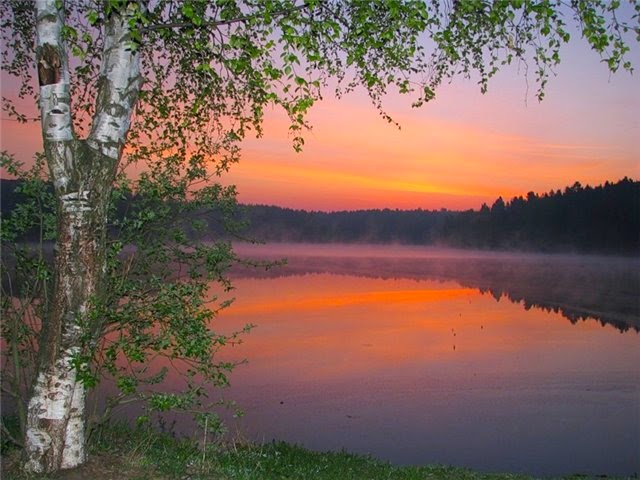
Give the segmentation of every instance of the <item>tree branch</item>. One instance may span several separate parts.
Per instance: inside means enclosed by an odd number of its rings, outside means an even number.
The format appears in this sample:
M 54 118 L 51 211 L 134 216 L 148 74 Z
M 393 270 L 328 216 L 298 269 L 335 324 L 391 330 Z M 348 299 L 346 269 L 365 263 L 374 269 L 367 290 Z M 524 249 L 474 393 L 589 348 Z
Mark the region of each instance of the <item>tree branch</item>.
M 140 74 L 140 57 L 139 48 L 131 41 L 131 29 L 129 23 L 136 8 L 140 8 L 136 2 L 131 2 L 118 14 L 111 15 L 107 24 L 103 52 L 103 61 L 99 78 L 95 113 L 91 131 L 87 139 L 88 145 L 112 160 L 114 166 L 118 162 L 130 125 L 132 113 L 141 87 L 142 81 Z
M 4 423 L 4 421 L 0 420 L 0 430 L 2 431 L 3 435 L 7 437 L 11 442 L 21 448 L 25 445 L 19 440 L 13 436 L 7 428 Z
M 218 20 L 207 22 L 197 25 L 191 22 L 173 22 L 149 25 L 140 29 L 141 33 L 166 29 L 197 28 L 197 29 L 204 28 L 225 26 L 248 21 L 255 17 L 255 15 L 246 15 L 227 20 Z M 278 10 L 270 14 L 274 17 L 284 16 L 294 12 L 301 11 L 309 7 L 308 3 L 304 2 L 303 4 L 295 6 L 289 9 Z
M 56 0 L 42 0 L 35 3 L 36 9 L 36 56 L 40 86 L 40 98 L 41 122 L 45 149 L 51 172 L 56 186 L 64 186 L 68 181 L 69 169 L 73 168 L 73 164 L 67 165 L 69 158 L 64 154 L 67 144 L 74 140 L 71 115 L 69 86 L 70 80 L 67 55 L 62 38 L 62 32 L 64 25 L 63 11 Z M 59 154 L 50 154 L 55 151 Z

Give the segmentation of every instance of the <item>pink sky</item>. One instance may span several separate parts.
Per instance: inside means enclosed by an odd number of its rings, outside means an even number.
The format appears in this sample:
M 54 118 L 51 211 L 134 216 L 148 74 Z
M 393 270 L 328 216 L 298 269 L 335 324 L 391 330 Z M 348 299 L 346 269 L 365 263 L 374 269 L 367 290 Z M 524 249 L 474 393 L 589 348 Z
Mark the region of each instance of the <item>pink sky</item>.
M 436 100 L 419 109 L 410 108 L 408 99 L 392 97 L 387 101 L 388 112 L 402 125 L 400 130 L 384 121 L 363 95 L 352 95 L 339 101 L 329 98 L 317 106 L 310 116 L 314 129 L 309 133 L 303 154 L 295 154 L 286 141 L 286 126 L 281 118 L 270 119 L 263 140 L 247 142 L 243 160 L 229 175 L 239 187 L 241 200 L 253 203 L 272 203 L 297 208 L 327 210 L 365 208 L 478 208 L 482 202 L 492 203 L 499 195 L 509 198 L 532 191 L 545 192 L 578 182 L 594 185 L 628 176 L 637 179 L 640 172 L 640 83 L 637 77 L 622 72 L 611 77 L 595 55 L 575 47 L 567 51 L 556 78 L 551 79 L 545 100 L 540 104 L 535 97 L 535 90 L 515 68 L 502 72 L 490 85 L 489 93 L 482 95 L 473 81 L 458 80 L 439 89 Z
M 299 154 L 293 152 L 285 118 L 275 111 L 267 116 L 264 138 L 245 141 L 243 159 L 224 178 L 224 182 L 237 184 L 241 202 L 320 210 L 375 208 L 395 208 L 456 209 L 479 208 L 483 201 L 490 204 L 499 196 L 509 198 L 532 191 L 540 193 L 579 182 L 594 185 L 626 177 L 640 178 L 640 80 L 626 72 L 610 75 L 597 56 L 576 41 L 564 53 L 557 77 L 550 80 L 545 100 L 540 104 L 535 97 L 536 86 L 513 67 L 501 72 L 490 84 L 488 94 L 482 95 L 473 81 L 460 79 L 439 89 L 435 100 L 418 109 L 410 108 L 411 99 L 390 95 L 386 102 L 387 112 L 402 125 L 400 130 L 383 120 L 363 93 L 352 94 L 338 101 L 327 91 L 324 100 L 316 105 L 309 116 L 314 131 L 307 132 L 305 150 Z M 6 120 L 3 113 L 0 146 L 26 161 L 41 145 L 39 126 L 25 126 Z M 635 51 L 634 64 L 640 69 L 640 55 Z M 9 90 L 7 81 L 2 84 L 3 94 Z

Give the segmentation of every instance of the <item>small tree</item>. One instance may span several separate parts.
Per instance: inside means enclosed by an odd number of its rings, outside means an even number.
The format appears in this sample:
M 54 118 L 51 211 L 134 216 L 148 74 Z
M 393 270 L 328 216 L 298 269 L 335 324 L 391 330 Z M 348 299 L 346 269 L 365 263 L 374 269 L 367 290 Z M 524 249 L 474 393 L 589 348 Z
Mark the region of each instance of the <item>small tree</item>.
M 239 144 L 250 130 L 259 136 L 265 108 L 275 104 L 289 115 L 293 147 L 302 148 L 306 114 L 333 78 L 339 95 L 363 87 L 384 118 L 391 120 L 381 107 L 388 88 L 413 95 L 415 107 L 433 98 L 436 87 L 451 76 L 476 74 L 482 91 L 501 66 L 517 61 L 532 65 L 542 99 L 548 75 L 560 60 L 560 47 L 570 39 L 565 19 L 575 20 L 587 44 L 602 56 L 610 70 L 627 69 L 627 35 L 639 35 L 637 2 L 518 0 L 399 1 L 265 0 L 6 0 L 0 4 L 4 49 L 2 70 L 21 80 L 19 96 L 38 98 L 47 170 L 54 189 L 24 186 L 37 199 L 50 198 L 54 204 L 48 211 L 40 199 L 31 203 L 43 236 L 56 239 L 52 271 L 44 268 L 43 257 L 16 249 L 15 258 L 28 258 L 38 273 L 39 288 L 9 293 L 2 306 L 18 316 L 33 313 L 40 319 L 29 325 L 12 322 L 2 333 L 18 359 L 28 349 L 23 339 L 35 333 L 37 357 L 24 414 L 25 470 L 43 472 L 73 467 L 85 461 L 85 388 L 97 382 L 96 365 L 118 375 L 118 357 L 146 365 L 153 351 L 182 359 L 194 368 L 186 368 L 187 396 L 154 395 L 148 398 L 156 409 L 197 404 L 201 391 L 190 383 L 196 377 L 225 382 L 216 375 L 230 367 L 212 362 L 212 352 L 228 339 L 211 334 L 206 325 L 215 313 L 206 308 L 207 279 L 214 278 L 228 288 L 224 273 L 234 258 L 228 242 L 208 244 L 198 240 L 199 222 L 184 228 L 195 216 L 178 214 L 185 207 L 193 214 L 208 206 L 233 205 L 234 189 L 221 187 L 215 179 L 239 158 Z M 143 374 L 150 383 L 161 380 L 163 374 L 134 370 L 122 372 L 117 381 L 124 396 L 136 392 Z M 110 216 L 115 195 L 135 196 L 130 213 Z M 16 109 L 12 97 L 3 97 L 4 110 L 23 122 L 28 119 Z M 55 213 L 55 233 L 50 228 L 50 213 Z M 180 279 L 172 274 L 184 265 Z M 15 216 L 16 229 L 25 228 Z M 44 175 L 36 169 L 30 178 Z M 14 298 L 30 299 L 22 304 Z

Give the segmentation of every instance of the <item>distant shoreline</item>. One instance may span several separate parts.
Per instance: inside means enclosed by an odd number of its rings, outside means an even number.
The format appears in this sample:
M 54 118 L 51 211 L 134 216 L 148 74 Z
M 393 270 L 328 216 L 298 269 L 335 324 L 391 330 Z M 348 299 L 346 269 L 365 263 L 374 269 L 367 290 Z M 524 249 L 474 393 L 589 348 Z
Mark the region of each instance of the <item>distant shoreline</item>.
M 521 196 L 506 201 L 499 197 L 492 206 L 484 205 L 478 210 L 455 211 L 445 210 L 405 210 L 379 209 L 329 212 L 299 210 L 267 205 L 239 205 L 231 220 L 247 227 L 232 228 L 232 234 L 224 228 L 227 213 L 215 206 L 193 213 L 206 224 L 202 233 L 208 239 L 232 239 L 236 233 L 242 237 L 273 243 L 354 244 L 398 244 L 410 246 L 446 247 L 467 250 L 600 255 L 633 257 L 640 256 L 640 183 L 626 177 L 615 183 L 608 182 L 597 187 L 583 186 L 578 183 L 564 189 L 541 194 L 530 192 L 525 198 Z M 2 179 L 1 184 L 2 216 L 6 218 L 21 200 L 20 194 L 14 193 L 20 182 Z M 129 196 L 118 205 L 121 216 L 126 212 L 135 212 L 139 203 L 135 196 Z M 34 240 L 36 231 L 24 236 L 28 240 Z M 185 235 L 194 234 L 185 226 Z

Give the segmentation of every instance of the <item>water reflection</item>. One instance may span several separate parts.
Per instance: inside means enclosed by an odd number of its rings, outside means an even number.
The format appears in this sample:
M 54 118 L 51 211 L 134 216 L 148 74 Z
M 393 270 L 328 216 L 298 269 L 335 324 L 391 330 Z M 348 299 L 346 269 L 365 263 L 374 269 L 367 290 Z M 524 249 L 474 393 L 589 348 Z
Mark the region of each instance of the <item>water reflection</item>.
M 277 244 L 244 250 L 245 254 L 270 259 L 288 258 L 288 265 L 264 272 L 251 269 L 236 271 L 237 276 L 270 277 L 297 275 L 309 273 L 332 273 L 384 279 L 452 280 L 463 286 L 490 293 L 497 301 L 504 297 L 513 302 L 521 302 L 526 310 L 536 307 L 549 311 L 559 312 L 573 323 L 590 318 L 612 325 L 622 331 L 630 329 L 640 331 L 640 259 L 573 255 L 546 255 L 464 251 L 457 250 L 396 246 L 355 246 Z
M 577 328 L 559 320 L 559 315 L 536 309 L 525 311 L 516 303 L 498 302 L 474 289 L 460 287 L 454 282 L 419 281 L 406 279 L 375 279 L 333 274 L 309 274 L 302 277 L 280 277 L 269 279 L 240 279 L 236 281 L 238 300 L 221 320 L 235 326 L 251 320 L 259 326 L 247 339 L 243 348 L 253 364 L 252 371 L 269 383 L 294 378 L 353 378 L 372 373 L 394 376 L 420 365 L 420 373 L 432 368 L 439 373 L 466 372 L 471 374 L 527 370 L 532 368 L 572 372 L 580 370 L 585 354 L 590 355 L 589 368 L 607 371 L 611 362 L 626 362 L 626 369 L 636 365 L 624 356 L 628 353 L 617 348 L 620 344 L 640 345 L 637 333 L 622 337 L 611 328 L 604 331 L 595 321 L 582 324 Z M 582 350 L 590 343 L 589 351 Z
M 248 358 L 250 363 L 234 372 L 230 396 L 248 412 L 239 425 L 244 435 L 260 440 L 283 439 L 321 450 L 341 448 L 374 455 L 398 464 L 449 463 L 489 471 L 510 471 L 541 475 L 559 475 L 573 473 L 630 475 L 640 470 L 640 339 L 636 304 L 628 295 L 637 292 L 637 273 L 624 261 L 613 260 L 606 270 L 595 259 L 572 257 L 510 257 L 506 255 L 421 256 L 411 251 L 395 252 L 393 259 L 375 250 L 359 256 L 347 251 L 293 251 L 286 269 L 267 272 L 260 278 L 246 272 L 237 272 L 237 302 L 221 317 L 218 327 L 231 329 L 249 321 L 259 325 L 239 347 L 225 353 L 234 359 Z M 598 318 L 605 326 L 593 321 L 571 324 L 562 318 Z M 552 287 L 563 289 L 569 297 L 563 297 Z M 579 288 L 588 288 L 588 294 L 577 294 Z M 287 252 L 269 251 L 276 258 Z M 505 297 L 522 303 L 498 300 Z

